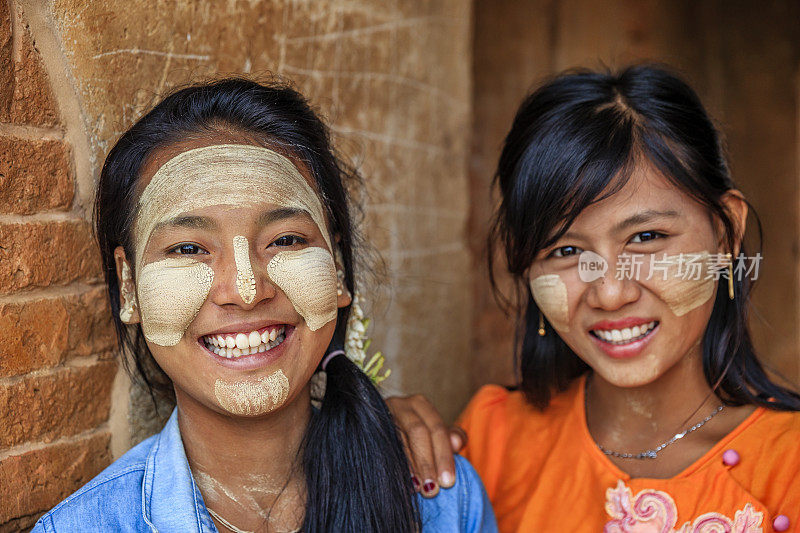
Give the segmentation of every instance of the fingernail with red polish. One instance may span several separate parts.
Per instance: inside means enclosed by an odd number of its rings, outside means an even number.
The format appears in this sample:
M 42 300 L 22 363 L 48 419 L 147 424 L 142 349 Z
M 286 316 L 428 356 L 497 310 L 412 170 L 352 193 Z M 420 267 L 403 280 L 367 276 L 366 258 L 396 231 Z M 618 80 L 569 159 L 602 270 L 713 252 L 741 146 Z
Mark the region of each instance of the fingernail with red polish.
M 429 479 L 424 483 L 422 488 L 424 492 L 429 494 L 434 492 L 436 488 L 436 484 L 433 480 Z
M 420 491 L 422 487 L 420 482 L 416 475 L 412 475 L 411 480 L 415 490 L 419 492 Z

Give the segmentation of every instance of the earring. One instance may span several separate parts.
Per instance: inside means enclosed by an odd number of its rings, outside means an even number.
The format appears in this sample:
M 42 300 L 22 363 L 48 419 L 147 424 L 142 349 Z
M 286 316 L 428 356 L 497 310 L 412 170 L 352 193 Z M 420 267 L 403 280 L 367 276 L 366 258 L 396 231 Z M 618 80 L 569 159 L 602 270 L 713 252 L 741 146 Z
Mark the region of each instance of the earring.
M 539 325 L 538 332 L 539 336 L 545 336 L 546 332 L 544 324 L 543 315 L 540 310 L 539 319 Z
M 726 255 L 728 259 L 728 285 L 729 299 L 734 301 L 734 288 L 733 271 L 733 267 L 732 254 L 728 253 Z

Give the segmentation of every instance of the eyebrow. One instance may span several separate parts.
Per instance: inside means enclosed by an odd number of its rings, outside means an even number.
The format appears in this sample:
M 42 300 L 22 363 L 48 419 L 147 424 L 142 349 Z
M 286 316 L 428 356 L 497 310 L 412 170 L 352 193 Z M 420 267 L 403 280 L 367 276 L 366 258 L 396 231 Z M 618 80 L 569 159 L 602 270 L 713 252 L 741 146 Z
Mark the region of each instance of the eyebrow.
M 659 211 L 657 210 L 647 209 L 633 215 L 615 225 L 612 231 L 618 233 L 630 227 L 648 222 L 660 218 L 679 218 L 681 214 L 674 210 Z M 569 230 L 562 235 L 559 240 L 565 239 L 584 240 L 588 240 L 584 234 Z
M 313 220 L 309 212 L 303 209 L 286 207 L 283 207 L 263 212 L 258 219 L 257 224 L 260 228 L 271 224 L 275 222 L 297 217 L 302 217 L 313 221 Z
M 652 221 L 652 220 L 662 218 L 677 218 L 681 215 L 677 211 L 673 210 L 659 211 L 657 210 L 647 209 L 633 215 L 615 225 L 613 229 L 614 232 L 620 232 L 630 227 Z
M 179 215 L 161 222 L 157 224 L 153 230 L 155 232 L 165 227 L 178 227 L 209 230 L 217 229 L 218 225 L 213 219 L 206 217 L 191 215 Z

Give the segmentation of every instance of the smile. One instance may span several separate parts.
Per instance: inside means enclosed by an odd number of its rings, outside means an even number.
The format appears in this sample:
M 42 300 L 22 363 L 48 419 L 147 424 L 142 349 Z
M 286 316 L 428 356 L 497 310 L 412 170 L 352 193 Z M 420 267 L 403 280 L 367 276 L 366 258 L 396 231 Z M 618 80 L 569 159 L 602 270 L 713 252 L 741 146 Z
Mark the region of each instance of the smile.
M 617 346 L 630 344 L 641 340 L 649 336 L 659 323 L 658 321 L 651 321 L 651 322 L 627 328 L 619 329 L 598 329 L 590 330 L 591 334 L 602 341 Z
M 200 338 L 202 342 L 208 350 L 219 356 L 231 359 L 253 354 L 266 352 L 280 345 L 285 339 L 285 325 L 279 325 L 249 332 L 244 332 L 208 335 Z

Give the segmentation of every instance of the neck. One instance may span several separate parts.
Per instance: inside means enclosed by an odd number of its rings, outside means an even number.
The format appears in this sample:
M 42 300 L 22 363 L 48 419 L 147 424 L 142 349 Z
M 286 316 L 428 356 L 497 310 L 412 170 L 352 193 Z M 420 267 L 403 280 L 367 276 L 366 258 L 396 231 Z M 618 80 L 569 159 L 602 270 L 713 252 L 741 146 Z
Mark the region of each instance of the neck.
M 190 395 L 176 389 L 179 426 L 187 457 L 194 478 L 203 496 L 206 505 L 239 529 L 254 531 L 286 531 L 296 528 L 302 520 L 305 481 L 302 469 L 301 445 L 311 414 L 309 391 L 307 386 L 298 396 L 275 412 L 258 418 L 244 418 L 218 412 L 192 399 Z
M 663 375 L 653 382 L 639 387 L 618 387 L 603 379 L 599 374 L 595 373 L 589 378 L 586 401 L 587 407 L 587 421 L 591 434 L 606 447 L 618 451 L 642 451 L 657 445 L 702 419 L 721 404 L 707 383 L 702 368 L 702 354 L 698 345 Z

